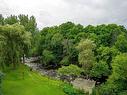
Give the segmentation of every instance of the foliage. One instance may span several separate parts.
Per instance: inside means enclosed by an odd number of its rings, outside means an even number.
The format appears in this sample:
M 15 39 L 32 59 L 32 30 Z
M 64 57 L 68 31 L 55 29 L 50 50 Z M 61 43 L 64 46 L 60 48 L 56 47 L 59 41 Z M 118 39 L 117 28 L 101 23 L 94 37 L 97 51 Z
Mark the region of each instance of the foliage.
M 116 55 L 120 54 L 119 50 L 117 48 L 113 47 L 108 47 L 100 46 L 97 50 L 97 57 L 96 57 L 98 61 L 101 60 L 105 61 L 108 65 L 109 67 L 110 68 L 111 68 L 111 64 L 112 60 Z
M 119 51 L 123 53 L 127 52 L 127 35 L 123 33 L 117 37 L 117 41 L 116 41 L 115 45 L 118 49 Z
M 94 40 L 97 46 L 103 45 L 104 46 L 113 46 L 116 41 L 118 35 L 123 32 L 126 32 L 126 30 L 123 26 L 119 26 L 115 24 L 107 24 L 109 25 L 101 24 L 103 25 L 91 26 L 93 25 L 88 25 L 88 26 L 84 28 L 84 31 L 91 34 L 92 32 L 92 34 L 95 33 L 93 34 L 97 36 L 96 38 L 94 35 Z
M 33 50 L 36 50 L 37 46 L 36 48 L 37 44 L 36 41 L 38 41 L 37 37 L 36 37 L 38 33 L 37 25 L 36 20 L 34 16 L 30 16 L 30 17 L 27 15 L 19 14 L 21 15 L 15 16 L 17 15 L 12 15 L 5 18 L 1 15 L 0 16 L 0 25 L 11 25 L 16 24 L 16 23 L 21 25 L 24 26 L 25 30 L 26 31 L 30 32 L 32 35 L 31 44 L 32 42 L 30 49 L 29 47 L 29 51 L 25 54 L 27 55 L 29 54 L 30 55 L 34 55 L 36 51 Z
M 104 76 L 104 77 L 109 75 L 110 73 L 110 71 L 107 63 L 103 61 L 101 61 L 99 62 L 94 64 L 91 71 L 91 75 L 92 77 L 101 78 Z
M 1 42 L 0 51 L 1 51 L 0 54 L 1 55 L 0 58 L 2 59 L 1 66 L 5 67 L 4 66 L 4 63 L 7 67 L 8 66 L 12 64 L 15 69 L 17 63 L 19 63 L 22 56 L 22 55 L 26 53 L 29 47 L 30 43 L 31 35 L 30 33 L 25 31 L 24 27 L 18 24 L 12 24 L 14 25 L 10 25 L 0 26 L 0 44 Z
M 63 66 L 68 66 L 70 64 L 69 60 L 69 56 L 65 56 L 60 62 L 60 64 L 65 65 Z
M 80 63 L 87 74 L 93 65 L 95 60 L 93 49 L 95 48 L 95 45 L 91 40 L 87 39 L 85 40 L 81 40 L 77 47 L 78 51 L 79 49 L 79 55 L 78 57 L 79 65 Z
M 126 80 L 127 78 L 127 74 L 126 76 L 127 68 L 126 70 L 127 64 L 127 54 L 126 53 L 124 54 L 117 55 L 113 61 L 112 65 L 113 69 L 113 71 L 112 75 L 113 73 L 112 77 L 115 79 L 119 79 Z
M 4 16 L 3 18 L 2 14 L 0 14 L 0 25 L 4 25 Z
M 58 73 L 61 75 L 67 75 L 70 76 L 68 75 L 78 76 L 82 73 L 80 72 L 83 72 L 83 70 L 77 66 L 76 65 L 72 65 L 72 64 L 68 66 L 63 66 L 63 67 L 58 69 Z
M 74 87 L 68 84 L 67 84 L 63 86 L 63 91 L 68 95 L 87 95 L 89 94 L 85 94 L 84 91 L 75 89 L 76 88 L 72 88 Z
M 46 65 L 50 63 L 52 60 L 53 62 L 53 60 L 55 57 L 52 52 L 53 51 L 45 50 L 44 49 L 42 58 L 43 62 L 42 63 Z
M 103 85 L 100 89 L 100 95 L 110 95 L 108 94 L 113 95 L 119 95 L 123 94 L 124 95 L 126 93 L 127 89 L 126 84 L 127 86 L 127 77 L 126 72 L 127 74 L 127 68 L 126 70 L 127 66 L 127 54 L 119 54 L 121 55 L 117 55 L 113 61 L 112 65 L 113 71 L 112 69 L 112 73 L 105 85 Z
M 79 51 L 80 52 L 82 52 L 84 50 L 89 50 L 87 49 L 93 50 L 95 47 L 96 46 L 93 41 L 92 41 L 88 39 L 84 39 L 86 40 L 81 40 L 78 45 L 77 48 Z
M 7 24 L 12 25 L 16 23 L 18 23 L 18 21 L 17 17 L 18 16 L 12 15 L 10 16 L 6 18 L 5 18 L 4 22 L 5 26 Z

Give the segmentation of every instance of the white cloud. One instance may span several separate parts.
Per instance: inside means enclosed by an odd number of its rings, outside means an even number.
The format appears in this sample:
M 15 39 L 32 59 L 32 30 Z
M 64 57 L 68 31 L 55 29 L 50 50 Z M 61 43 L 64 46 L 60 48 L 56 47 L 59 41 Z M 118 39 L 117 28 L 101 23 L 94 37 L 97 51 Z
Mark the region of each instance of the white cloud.
M 0 0 L 0 14 L 2 14 L 5 16 L 12 14 L 16 14 L 16 15 L 20 14 L 24 14 L 33 15 L 36 17 L 37 21 L 39 27 L 49 26 L 59 24 L 68 21 L 72 21 L 76 23 L 80 23 L 84 25 L 93 24 L 112 23 L 122 24 L 125 25 L 127 19 L 127 15 L 126 11 L 127 7 L 127 1 L 125 0 Z

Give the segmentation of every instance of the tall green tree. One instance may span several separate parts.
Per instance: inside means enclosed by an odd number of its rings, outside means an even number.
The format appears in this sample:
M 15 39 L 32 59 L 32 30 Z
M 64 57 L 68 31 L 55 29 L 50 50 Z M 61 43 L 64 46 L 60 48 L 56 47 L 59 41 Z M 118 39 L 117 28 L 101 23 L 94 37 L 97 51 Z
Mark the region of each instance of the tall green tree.
M 4 16 L 3 18 L 2 14 L 0 14 L 0 25 L 4 25 Z
M 26 31 L 33 33 L 31 34 L 34 35 L 37 30 L 37 25 L 35 17 L 33 16 L 28 17 L 28 15 L 25 15 L 21 14 L 18 16 L 20 24 L 24 26 Z
M 127 74 L 127 68 L 126 70 L 127 66 L 127 54 L 119 54 L 121 55 L 117 55 L 113 61 L 112 65 L 113 71 L 112 69 L 112 73 L 107 82 L 104 86 L 102 86 L 100 90 L 101 90 L 100 93 L 101 91 L 100 95 L 110 95 L 108 94 L 113 95 L 126 95 L 127 89 L 126 84 L 127 86 L 127 76 L 126 72 Z
M 117 38 L 117 40 L 115 44 L 116 48 L 121 52 L 123 53 L 127 52 L 127 35 L 125 33 L 121 33 Z
M 84 69 L 84 71 L 85 69 L 87 74 L 92 67 L 95 61 L 94 53 L 93 50 L 95 47 L 95 46 L 94 42 L 88 39 L 85 40 L 81 40 L 78 45 L 77 48 L 79 52 L 79 54 L 78 58 L 79 64 L 81 64 Z
M 6 19 L 5 17 L 4 24 L 8 24 L 11 25 L 17 23 L 19 23 L 18 18 L 18 17 L 14 15 L 10 15 L 12 16 L 8 16 Z
M 26 31 L 30 32 L 32 35 L 31 44 L 32 42 L 31 47 L 29 50 L 29 56 L 35 56 L 36 54 L 38 44 L 39 36 L 38 37 L 39 32 L 37 31 L 39 31 L 37 27 L 36 18 L 34 16 L 30 16 L 30 17 L 27 15 L 22 14 L 18 15 L 18 17 L 20 25 L 23 25 Z
M 96 57 L 97 61 L 103 60 L 103 61 L 107 63 L 109 68 L 111 69 L 112 68 L 111 63 L 113 58 L 120 53 L 119 51 L 115 46 L 111 47 L 100 46 L 100 47 L 96 49 L 97 54 Z
M 94 64 L 91 71 L 90 72 L 91 76 L 93 77 L 100 78 L 109 76 L 110 72 L 110 71 L 109 67 L 107 63 L 103 61 L 101 61 L 99 62 Z
M 25 31 L 24 27 L 18 24 L 12 24 L 14 25 L 10 25 L 0 26 L 0 37 L 1 49 L 0 47 L 1 53 L 0 51 L 1 59 L 3 60 L 1 64 L 3 64 L 3 63 L 8 66 L 12 64 L 14 68 L 15 68 L 18 63 L 20 63 L 21 57 L 23 57 L 24 53 L 27 51 L 30 44 L 30 43 L 31 34 L 30 33 Z
M 52 51 L 46 50 L 44 50 L 42 54 L 42 63 L 44 66 L 48 66 L 47 67 L 52 65 L 51 63 L 50 65 L 51 61 L 52 63 L 55 58 L 55 56 L 54 56 Z

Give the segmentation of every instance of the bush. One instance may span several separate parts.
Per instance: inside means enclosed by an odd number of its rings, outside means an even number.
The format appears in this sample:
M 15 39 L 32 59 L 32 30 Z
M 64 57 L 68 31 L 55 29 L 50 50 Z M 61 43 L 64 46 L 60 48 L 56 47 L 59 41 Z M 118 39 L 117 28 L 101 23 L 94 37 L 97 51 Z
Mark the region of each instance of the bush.
M 94 64 L 90 73 L 92 77 L 102 78 L 104 76 L 108 76 L 110 74 L 110 70 L 107 63 L 102 61 L 98 62 L 100 63 L 96 63 Z
M 68 84 L 67 84 L 63 86 L 63 91 L 68 95 L 88 95 L 83 92 L 85 91 L 74 89 L 76 88 L 72 88 L 74 87 Z
M 73 65 L 72 64 L 68 66 L 63 66 L 63 67 L 58 69 L 58 73 L 61 75 L 65 75 L 69 76 L 73 75 L 74 76 L 78 76 L 82 73 L 80 72 L 83 72 L 83 69 L 78 67 L 79 66 Z
M 65 56 L 61 61 L 60 64 L 66 66 L 70 64 L 69 60 L 69 56 Z
M 49 63 L 55 59 L 55 56 L 54 56 L 52 51 L 46 50 L 44 50 L 42 54 L 43 54 L 42 57 L 42 63 L 45 65 L 49 65 Z

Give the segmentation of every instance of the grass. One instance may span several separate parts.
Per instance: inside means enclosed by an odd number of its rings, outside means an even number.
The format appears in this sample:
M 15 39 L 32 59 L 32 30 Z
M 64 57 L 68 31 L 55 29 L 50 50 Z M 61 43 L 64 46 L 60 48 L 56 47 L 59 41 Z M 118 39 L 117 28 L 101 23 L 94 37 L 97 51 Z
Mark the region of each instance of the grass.
M 15 70 L 9 70 L 9 71 L 5 73 L 4 79 L 2 83 L 2 88 L 3 86 L 2 90 L 4 95 L 65 95 L 65 94 L 62 89 L 61 84 L 62 86 L 63 82 L 56 80 L 52 80 L 46 77 L 40 75 L 39 73 L 35 72 L 29 71 L 29 68 L 24 66 L 19 66 L 21 67 Z

